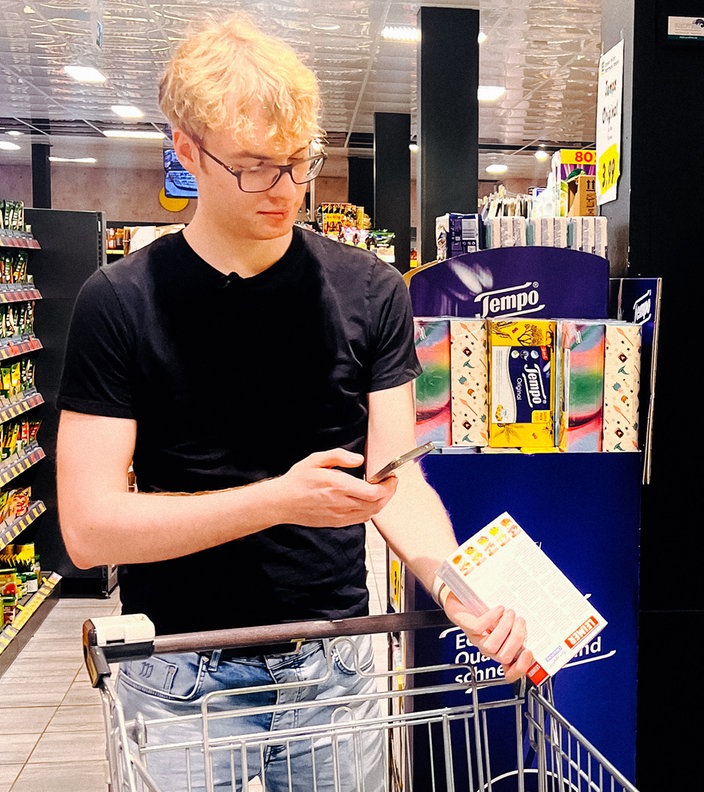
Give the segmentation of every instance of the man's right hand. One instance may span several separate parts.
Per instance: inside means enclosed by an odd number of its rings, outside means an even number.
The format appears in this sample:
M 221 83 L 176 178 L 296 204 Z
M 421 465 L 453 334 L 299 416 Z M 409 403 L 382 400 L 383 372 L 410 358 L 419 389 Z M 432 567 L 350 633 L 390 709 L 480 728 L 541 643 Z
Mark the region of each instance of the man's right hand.
M 395 493 L 398 482 L 394 475 L 377 484 L 371 484 L 346 472 L 344 468 L 354 469 L 364 464 L 364 456 L 339 448 L 326 451 L 315 452 L 292 466 L 287 473 L 266 483 L 276 488 L 283 516 L 280 522 L 298 524 L 313 527 L 342 527 L 353 524 L 367 522 L 384 507 Z

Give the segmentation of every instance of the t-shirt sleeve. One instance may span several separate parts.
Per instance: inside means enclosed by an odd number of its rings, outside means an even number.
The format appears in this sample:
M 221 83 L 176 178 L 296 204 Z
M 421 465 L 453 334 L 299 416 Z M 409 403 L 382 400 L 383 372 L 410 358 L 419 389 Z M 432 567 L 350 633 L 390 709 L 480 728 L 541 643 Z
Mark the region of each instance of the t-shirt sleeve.
M 371 282 L 372 348 L 373 348 L 370 392 L 398 386 L 414 379 L 423 371 L 415 350 L 413 317 L 409 291 L 400 273 L 393 266 L 380 261 L 375 268 Z
M 106 274 L 101 269 L 90 276 L 79 291 L 74 305 L 68 333 L 62 374 L 56 404 L 58 409 L 110 417 L 133 418 L 131 386 L 128 367 L 130 336 L 119 301 Z

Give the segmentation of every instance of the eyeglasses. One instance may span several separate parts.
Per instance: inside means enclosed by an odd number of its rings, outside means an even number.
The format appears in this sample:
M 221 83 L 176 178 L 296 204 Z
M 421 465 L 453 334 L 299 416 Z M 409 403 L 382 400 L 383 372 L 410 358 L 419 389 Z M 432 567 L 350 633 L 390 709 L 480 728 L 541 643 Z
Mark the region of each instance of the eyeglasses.
M 284 173 L 288 173 L 295 184 L 305 184 L 316 178 L 320 173 L 327 157 L 325 152 L 321 152 L 310 158 L 296 160 L 286 165 L 265 164 L 239 170 L 227 165 L 199 144 L 200 150 L 237 179 L 239 187 L 243 192 L 252 193 L 264 192 L 272 188 L 280 180 Z

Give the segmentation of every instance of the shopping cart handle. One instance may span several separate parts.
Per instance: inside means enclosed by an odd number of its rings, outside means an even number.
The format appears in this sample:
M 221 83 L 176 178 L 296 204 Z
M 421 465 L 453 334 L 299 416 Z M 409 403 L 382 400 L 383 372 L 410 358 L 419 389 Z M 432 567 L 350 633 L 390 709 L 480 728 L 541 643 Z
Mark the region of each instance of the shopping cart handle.
M 92 686 L 97 687 L 103 677 L 110 675 L 110 663 L 133 659 L 150 657 L 154 650 L 155 626 L 143 613 L 87 619 L 83 625 L 83 653 Z
M 179 652 L 221 649 L 233 647 L 255 647 L 259 645 L 296 643 L 302 641 L 336 637 L 409 631 L 427 628 L 445 627 L 452 624 L 443 610 L 422 610 L 324 620 L 308 620 L 276 624 L 157 636 L 154 640 L 154 654 L 165 654 Z
M 384 614 L 328 620 L 310 620 L 269 625 L 156 636 L 154 624 L 143 614 L 122 615 L 89 619 L 83 624 L 83 645 L 84 657 L 92 685 L 96 688 L 103 677 L 110 675 L 110 663 L 147 658 L 154 654 L 212 650 L 233 647 L 255 647 L 261 645 L 297 643 L 306 640 L 388 632 L 400 632 L 435 627 L 445 627 L 451 624 L 443 610 L 428 610 Z

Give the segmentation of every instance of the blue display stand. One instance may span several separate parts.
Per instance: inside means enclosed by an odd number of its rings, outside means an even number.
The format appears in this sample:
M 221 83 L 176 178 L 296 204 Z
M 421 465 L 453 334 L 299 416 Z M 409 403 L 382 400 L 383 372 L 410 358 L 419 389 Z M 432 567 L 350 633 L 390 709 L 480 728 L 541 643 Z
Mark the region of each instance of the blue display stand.
M 421 464 L 427 477 L 449 511 L 458 541 L 462 542 L 502 512 L 507 510 L 583 594 L 590 596 L 609 624 L 583 652 L 557 673 L 553 681 L 556 707 L 593 745 L 630 779 L 635 780 L 640 497 L 642 455 L 638 453 L 546 454 L 501 453 L 483 454 L 446 449 L 425 458 Z M 466 646 L 459 631 L 440 632 L 429 630 L 420 632 L 409 649 L 414 666 L 472 661 L 481 678 L 495 675 L 498 668 L 494 662 L 479 658 L 475 648 Z M 406 608 L 425 609 L 436 607 L 425 591 L 411 579 L 406 581 L 404 600 Z M 509 774 L 516 754 L 502 756 L 501 740 L 492 740 L 492 776 Z
M 609 264 L 607 259 L 590 253 L 564 248 L 529 246 L 489 249 L 458 256 L 417 269 L 410 278 L 409 290 L 415 316 L 504 317 L 513 316 L 593 318 L 598 319 L 608 316 Z

